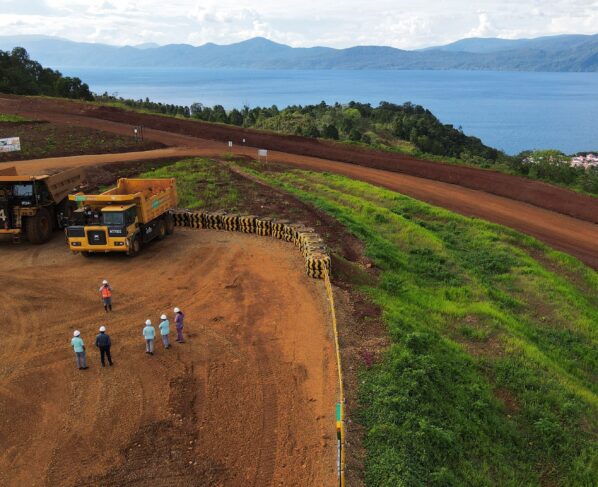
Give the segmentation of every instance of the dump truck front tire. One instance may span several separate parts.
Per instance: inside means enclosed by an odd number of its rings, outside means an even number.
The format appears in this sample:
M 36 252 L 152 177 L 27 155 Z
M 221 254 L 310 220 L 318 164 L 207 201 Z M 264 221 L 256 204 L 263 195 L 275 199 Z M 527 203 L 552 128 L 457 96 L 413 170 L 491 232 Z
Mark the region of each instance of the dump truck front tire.
M 27 218 L 26 223 L 26 235 L 28 240 L 33 244 L 42 244 L 50 240 L 52 234 L 53 226 L 52 218 L 50 212 L 44 207 L 38 209 L 35 215 Z
M 133 257 L 137 255 L 141 249 L 141 242 L 139 237 L 135 237 L 131 242 L 131 243 L 128 249 L 127 254 L 129 257 Z
M 157 235 L 156 239 L 159 240 L 163 240 L 167 234 L 165 221 L 162 219 L 158 222 Z
M 173 215 L 170 213 L 168 213 L 165 218 L 166 228 L 166 234 L 171 236 L 174 232 L 175 228 L 175 223 Z

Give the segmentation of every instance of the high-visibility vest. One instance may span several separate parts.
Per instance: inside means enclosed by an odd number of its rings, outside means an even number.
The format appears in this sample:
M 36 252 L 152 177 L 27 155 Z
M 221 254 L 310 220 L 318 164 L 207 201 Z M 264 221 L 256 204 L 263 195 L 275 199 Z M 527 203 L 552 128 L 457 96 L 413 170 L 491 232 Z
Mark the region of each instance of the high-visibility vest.
M 103 298 L 108 298 L 112 296 L 111 290 L 110 290 L 109 286 L 103 286 L 101 290 L 102 299 Z

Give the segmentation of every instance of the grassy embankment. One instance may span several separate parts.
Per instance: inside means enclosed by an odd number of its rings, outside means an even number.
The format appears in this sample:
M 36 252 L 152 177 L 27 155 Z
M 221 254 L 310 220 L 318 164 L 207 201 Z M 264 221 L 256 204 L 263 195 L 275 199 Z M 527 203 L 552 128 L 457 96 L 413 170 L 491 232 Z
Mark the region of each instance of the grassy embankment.
M 598 274 L 573 259 L 509 229 L 453 214 L 396 193 L 339 176 L 301 171 L 271 172 L 264 166 L 254 164 L 244 170 L 334 216 L 365 243 L 366 252 L 380 270 L 378 283 L 360 286 L 383 311 L 391 341 L 380 362 L 361 371 L 361 420 L 366 430 L 366 482 L 372 486 L 463 485 L 588 485 L 598 485 L 598 337 Z M 163 168 L 153 175 L 181 177 L 183 206 L 203 206 L 193 191 L 195 178 L 213 177 L 215 191 L 230 191 L 226 185 L 215 184 L 223 170 L 208 162 L 182 162 L 173 169 Z
M 0 113 L 0 123 L 6 123 L 10 122 L 14 123 L 23 122 L 29 121 L 25 118 L 17 115 L 5 114 Z

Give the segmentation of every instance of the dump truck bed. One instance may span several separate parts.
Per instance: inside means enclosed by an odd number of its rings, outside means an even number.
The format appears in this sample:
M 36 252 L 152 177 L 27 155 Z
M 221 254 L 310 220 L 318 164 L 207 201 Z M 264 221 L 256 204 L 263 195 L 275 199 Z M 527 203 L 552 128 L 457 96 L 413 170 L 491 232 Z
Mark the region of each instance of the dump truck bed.
M 70 192 L 82 185 L 85 179 L 85 174 L 82 168 L 75 168 L 59 172 L 52 175 L 18 175 L 15 167 L 11 167 L 0 170 L 0 183 L 4 182 L 11 183 L 27 183 L 35 181 L 44 181 L 55 203 L 57 204 L 67 197 Z
M 174 178 L 166 179 L 134 179 L 120 178 L 116 187 L 98 195 L 87 195 L 81 194 L 71 195 L 69 198 L 80 203 L 97 207 L 115 205 L 134 204 L 138 206 L 138 216 L 141 223 L 147 223 L 163 214 L 170 209 L 175 208 L 177 203 L 176 184 Z

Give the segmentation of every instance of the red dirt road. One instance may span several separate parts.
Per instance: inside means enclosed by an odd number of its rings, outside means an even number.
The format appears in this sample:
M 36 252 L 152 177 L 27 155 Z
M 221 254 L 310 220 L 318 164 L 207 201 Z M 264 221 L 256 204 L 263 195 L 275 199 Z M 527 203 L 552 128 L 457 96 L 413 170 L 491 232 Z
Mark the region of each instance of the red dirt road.
M 435 180 L 433 174 L 428 179 L 392 171 L 285 152 L 270 151 L 270 160 L 313 170 L 334 172 L 382 186 L 465 215 L 477 217 L 510 227 L 533 236 L 559 250 L 572 254 L 593 268 L 598 269 L 598 210 L 598 199 L 584 196 L 544 184 L 511 177 L 510 181 L 523 181 L 524 187 L 515 185 L 511 188 L 522 193 L 526 191 L 545 202 L 557 203 L 562 212 L 568 213 L 572 205 L 581 218 L 576 218 L 517 200 L 455 184 Z M 227 145 L 216 140 L 203 139 L 189 134 L 198 132 L 207 136 L 236 138 L 235 128 L 139 114 L 56 100 L 42 100 L 14 97 L 0 97 L 0 111 L 63 123 L 73 123 L 121 134 L 131 133 L 131 125 L 95 117 L 118 117 L 137 124 L 162 122 L 163 126 L 183 133 L 146 129 L 145 137 L 177 148 L 146 152 L 28 161 L 19 162 L 19 171 L 34 173 L 59 167 L 181 156 L 218 157 L 229 151 Z M 249 143 L 254 143 L 256 135 L 272 137 L 260 142 L 276 144 L 288 138 L 248 131 Z M 311 146 L 302 138 L 291 138 L 293 143 L 289 148 L 309 153 Z M 256 148 L 235 145 L 233 153 L 255 156 Z M 356 151 L 361 156 L 382 157 L 376 151 Z M 471 169 L 488 177 L 496 173 Z M 336 156 L 347 158 L 347 154 L 332 152 Z M 456 176 L 458 166 L 449 166 Z M 545 194 L 546 187 L 558 193 Z M 340 147 L 334 150 L 341 149 L 356 152 L 351 148 Z M 539 190 L 530 190 L 532 182 Z M 374 165 L 383 164 L 377 158 Z M 218 130 L 214 135 L 208 129 Z M 382 153 L 386 158 L 392 155 Z
M 87 259 L 69 254 L 60 236 L 45 246 L 16 245 L 0 240 L 0 279 L 5 285 L 0 307 L 3 318 L 0 363 L 0 485 L 7 486 L 271 486 L 323 486 L 336 484 L 335 402 L 337 388 L 334 353 L 323 283 L 305 278 L 301 256 L 291 244 L 249 235 L 210 231 L 178 230 L 173 237 L 149 246 L 134 261 L 118 255 Z M 187 343 L 166 350 L 157 342 L 154 357 L 145 354 L 141 329 L 148 316 L 156 323 L 160 313 L 170 314 L 176 304 L 187 313 Z M 98 326 L 106 324 L 113 341 L 114 367 L 102 368 L 93 341 Z M 73 329 L 80 329 L 86 344 L 90 370 L 77 371 L 69 344 Z M 114 313 L 105 315 L 97 294 L 98 283 L 107 276 L 114 286 Z

